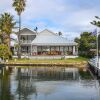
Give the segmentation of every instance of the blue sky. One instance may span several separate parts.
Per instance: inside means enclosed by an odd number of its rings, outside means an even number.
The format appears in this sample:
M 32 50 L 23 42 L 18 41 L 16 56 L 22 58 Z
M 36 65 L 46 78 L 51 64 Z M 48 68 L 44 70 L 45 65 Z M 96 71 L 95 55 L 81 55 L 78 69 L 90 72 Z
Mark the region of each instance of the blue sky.
M 89 23 L 93 20 L 94 20 L 94 16 L 100 16 L 100 0 L 26 0 L 26 6 L 25 10 L 22 14 L 22 28 L 25 27 L 29 28 L 33 30 L 36 26 L 38 27 L 38 31 L 40 31 L 46 28 L 57 33 L 57 32 L 61 31 L 66 37 L 72 39 L 78 36 L 84 31 L 92 31 L 96 28 Z M 6 12 L 10 12 L 13 16 L 14 14 L 16 21 L 18 18 L 18 16 L 17 16 L 15 11 L 14 10 L 11 6 L 13 0 L 2 0 L 0 4 L 0 13 Z

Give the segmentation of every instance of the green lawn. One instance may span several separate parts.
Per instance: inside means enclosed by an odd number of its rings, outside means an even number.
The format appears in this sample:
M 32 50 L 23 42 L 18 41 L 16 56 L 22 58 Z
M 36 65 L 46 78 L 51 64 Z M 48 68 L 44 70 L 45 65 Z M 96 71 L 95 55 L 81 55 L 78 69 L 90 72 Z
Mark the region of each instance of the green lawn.
M 77 58 L 63 59 L 52 59 L 46 60 L 48 59 L 42 60 L 38 60 L 24 59 L 18 59 L 14 60 L 16 59 L 10 60 L 9 59 L 8 63 L 21 63 L 19 64 L 24 63 L 32 63 L 35 64 L 33 63 L 37 64 L 39 63 L 40 64 L 44 63 L 49 64 L 56 64 L 54 63 L 59 64 L 73 63 L 81 63 L 86 62 L 89 60 L 87 58 L 79 57 Z

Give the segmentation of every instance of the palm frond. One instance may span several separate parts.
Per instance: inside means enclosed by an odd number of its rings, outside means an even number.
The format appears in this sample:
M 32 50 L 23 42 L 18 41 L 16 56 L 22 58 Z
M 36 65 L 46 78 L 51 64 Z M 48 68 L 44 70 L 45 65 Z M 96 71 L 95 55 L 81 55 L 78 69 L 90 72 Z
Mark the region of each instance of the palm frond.
M 13 0 L 13 4 L 11 5 L 15 8 L 15 12 L 16 10 L 18 15 L 19 15 L 24 11 L 26 4 L 26 0 Z

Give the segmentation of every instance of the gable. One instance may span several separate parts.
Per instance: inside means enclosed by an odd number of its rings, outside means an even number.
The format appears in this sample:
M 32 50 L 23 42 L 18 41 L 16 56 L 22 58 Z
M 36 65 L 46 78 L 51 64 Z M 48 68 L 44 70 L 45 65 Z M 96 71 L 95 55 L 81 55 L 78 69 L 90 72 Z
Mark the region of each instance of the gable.
M 46 29 L 44 30 L 38 34 L 41 35 L 45 35 L 52 36 L 57 35 L 57 34 L 50 31 Z
M 22 35 L 36 35 L 36 33 L 27 28 L 25 28 L 21 30 L 20 33 Z

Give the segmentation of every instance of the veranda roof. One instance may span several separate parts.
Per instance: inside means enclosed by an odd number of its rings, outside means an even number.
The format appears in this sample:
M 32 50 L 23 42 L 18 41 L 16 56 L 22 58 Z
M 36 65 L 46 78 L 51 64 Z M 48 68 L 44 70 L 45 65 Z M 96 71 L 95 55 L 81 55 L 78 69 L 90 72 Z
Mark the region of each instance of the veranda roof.
M 53 46 L 68 46 L 77 45 L 77 43 L 73 42 L 68 42 L 67 39 L 66 39 L 63 37 L 56 34 L 56 36 L 54 32 L 51 36 L 51 34 L 48 34 L 52 31 L 45 30 L 43 31 L 37 35 L 35 39 L 32 41 L 32 45 L 38 45 L 45 46 L 43 45 L 48 46 L 48 45 Z M 44 35 L 44 33 L 45 33 L 45 34 Z M 46 33 L 47 33 L 47 34 L 46 35 Z

